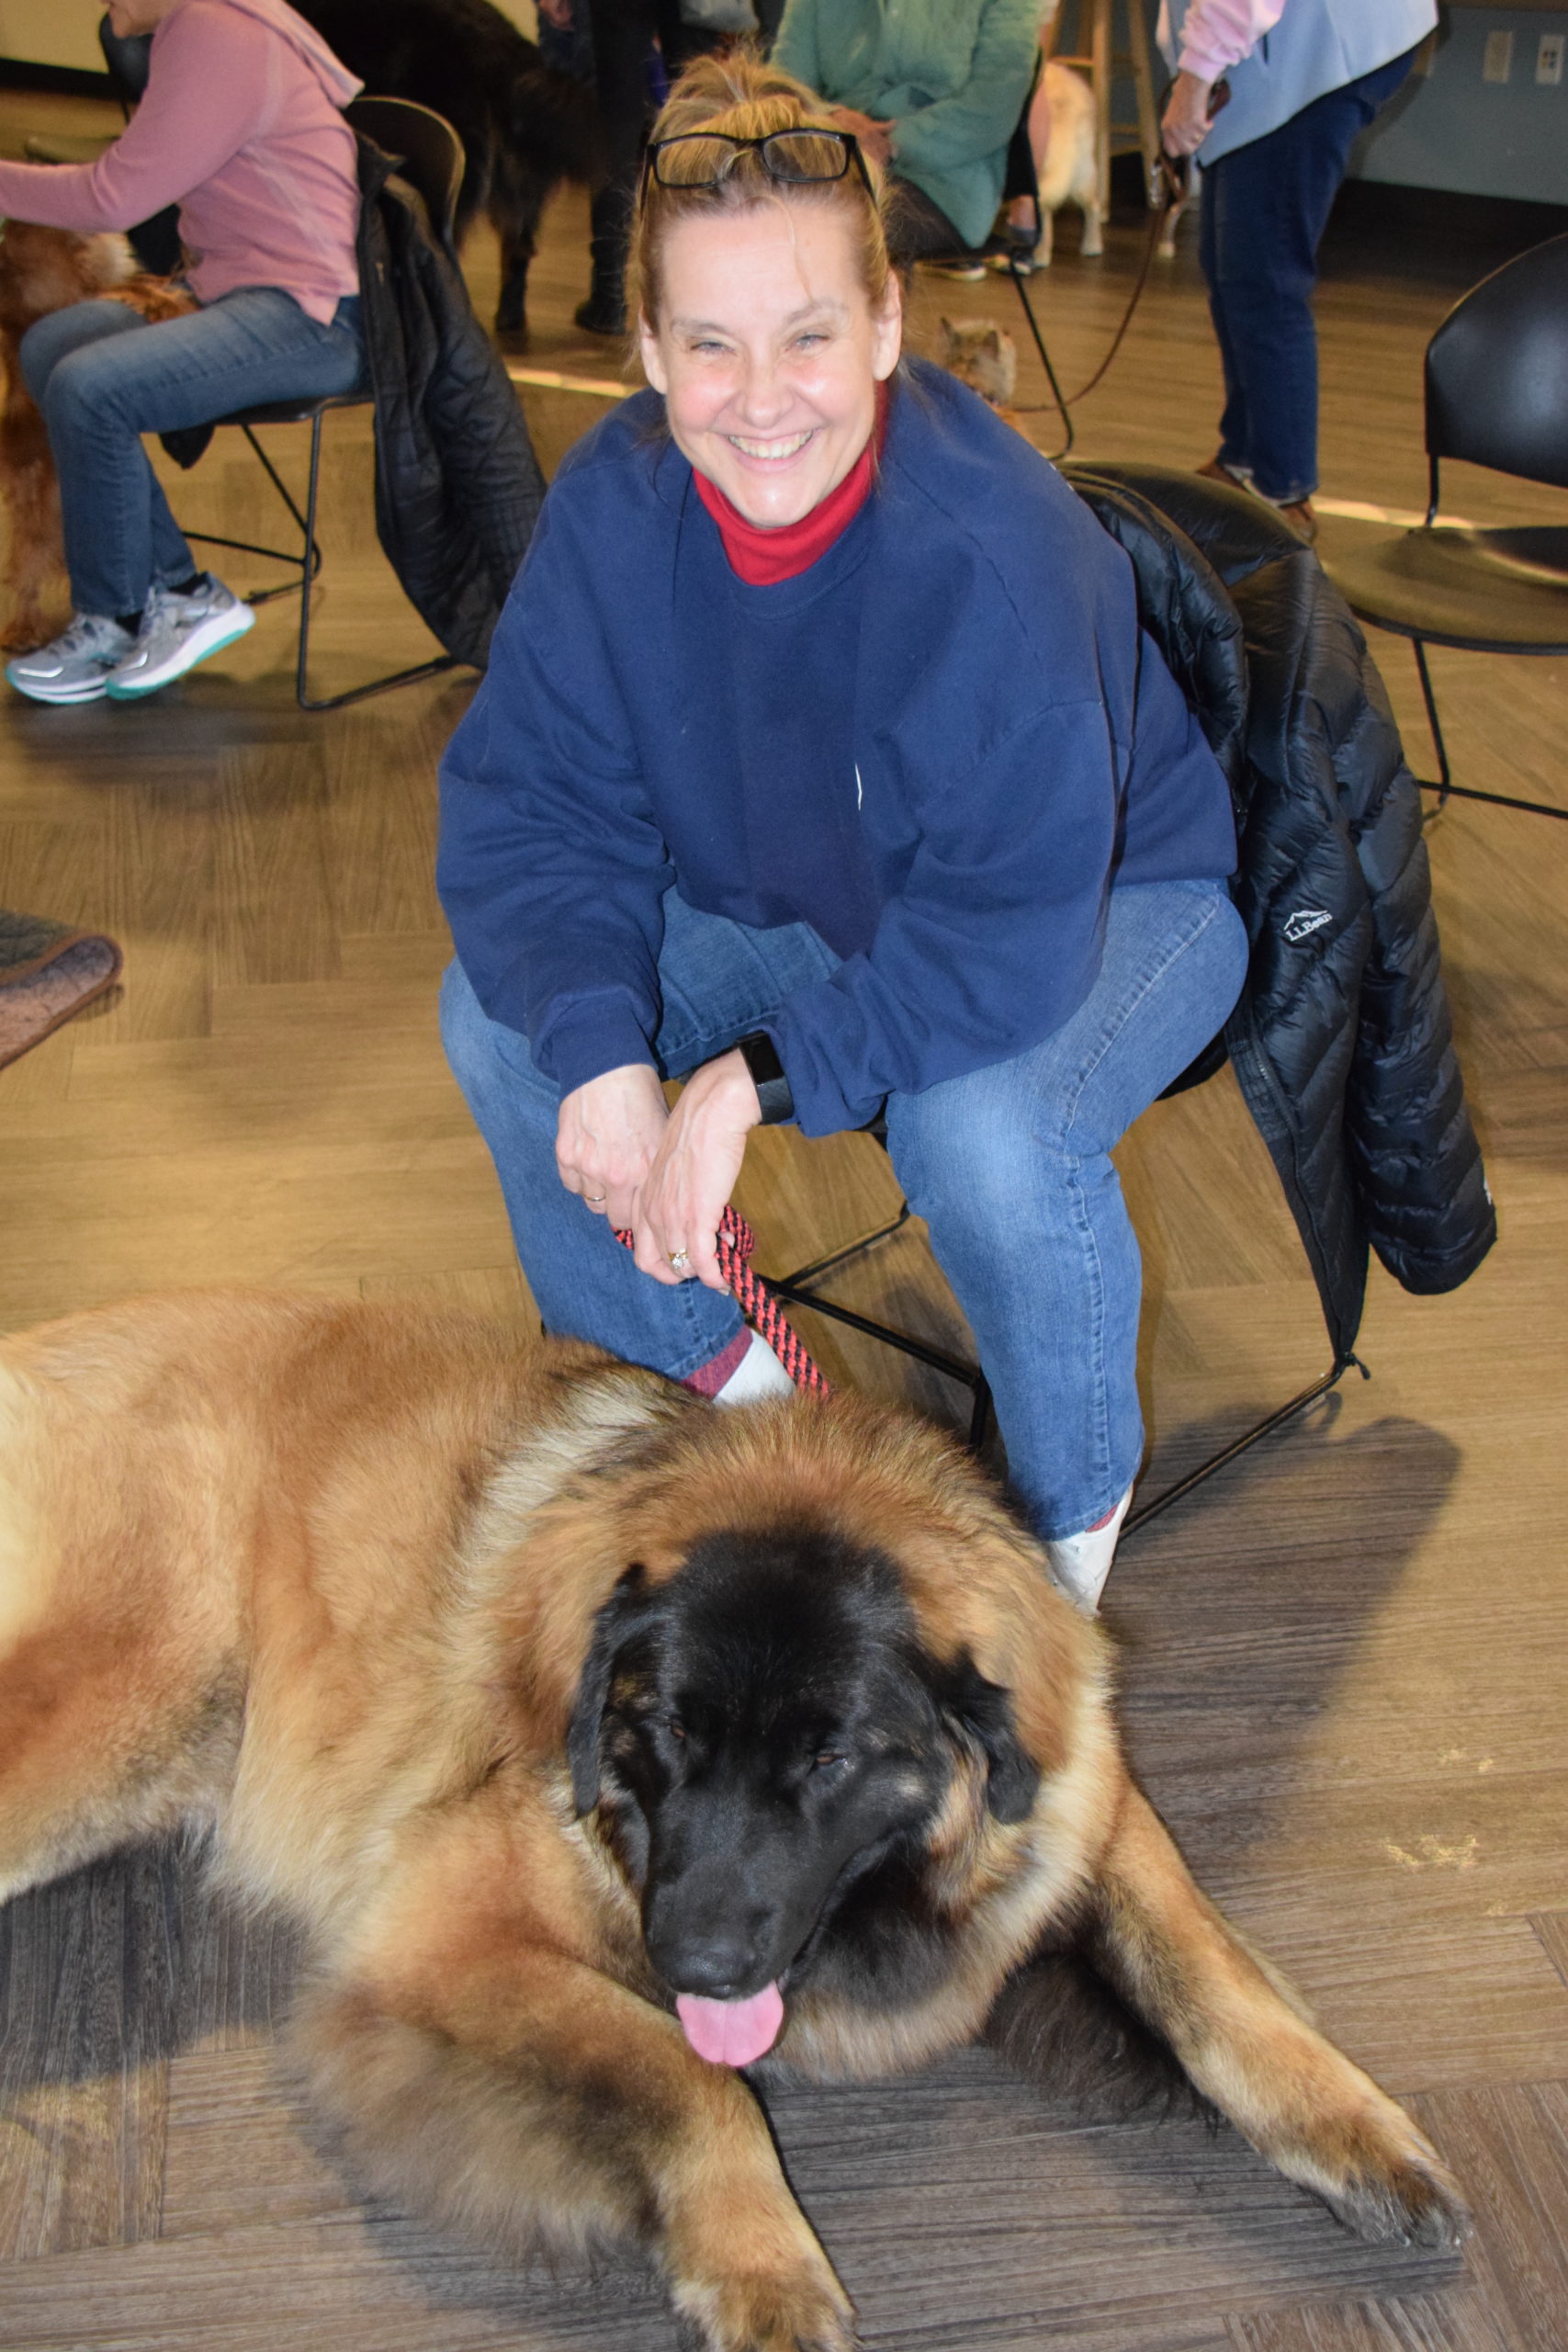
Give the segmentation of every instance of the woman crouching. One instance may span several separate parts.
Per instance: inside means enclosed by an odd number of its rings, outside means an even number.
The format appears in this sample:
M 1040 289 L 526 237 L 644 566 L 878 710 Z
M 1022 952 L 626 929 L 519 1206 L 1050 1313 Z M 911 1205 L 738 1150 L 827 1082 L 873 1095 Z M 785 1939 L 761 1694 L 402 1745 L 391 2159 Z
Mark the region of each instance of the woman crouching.
M 524 1269 L 546 1323 L 731 1401 L 784 1381 L 775 1359 L 745 1329 L 716 1265 L 714 1237 L 754 1125 L 784 1114 L 811 1136 L 861 1127 L 884 1112 L 892 1163 L 976 1337 L 1018 1491 L 1063 1580 L 1089 1608 L 1099 1599 L 1143 1448 L 1134 1372 L 1141 1263 L 1110 1152 L 1128 1126 L 1222 1027 L 1243 981 L 1245 936 L 1225 888 L 1235 844 L 1224 779 L 1138 618 L 1129 562 L 1043 458 L 942 371 L 901 357 L 901 290 L 889 266 L 877 170 L 797 83 L 750 62 L 702 60 L 680 82 L 654 129 L 633 237 L 641 355 L 649 383 L 579 443 L 560 469 L 496 639 L 490 672 L 444 763 L 440 881 L 457 950 L 443 995 L 446 1050 L 497 1165 Z M 660 1078 L 687 1081 L 668 1111 Z

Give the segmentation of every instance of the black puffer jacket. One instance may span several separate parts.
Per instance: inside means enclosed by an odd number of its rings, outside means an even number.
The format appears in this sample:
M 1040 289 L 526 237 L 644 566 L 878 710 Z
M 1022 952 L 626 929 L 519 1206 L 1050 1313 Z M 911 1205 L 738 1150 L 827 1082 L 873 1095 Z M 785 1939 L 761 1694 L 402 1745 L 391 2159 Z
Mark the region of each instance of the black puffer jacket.
M 1224 1037 L 1244 1097 L 1277 1167 L 1317 1283 L 1337 1360 L 1348 1356 L 1360 1324 L 1370 1247 L 1406 1290 L 1432 1294 L 1454 1288 L 1476 1268 L 1495 1238 L 1495 1221 L 1457 1065 L 1440 970 L 1419 803 L 1381 682 L 1356 622 L 1309 548 L 1246 494 L 1160 468 L 1125 464 L 1063 470 L 1134 560 L 1144 618 L 1200 717 L 1235 797 L 1241 854 L 1235 895 L 1252 944 L 1247 984 Z
M 357 246 L 367 351 L 375 404 L 377 529 L 405 593 L 449 655 L 483 668 L 495 623 L 533 532 L 545 488 L 516 395 L 489 339 L 473 316 L 462 278 L 428 233 L 416 205 L 379 148 L 358 141 L 362 202 Z

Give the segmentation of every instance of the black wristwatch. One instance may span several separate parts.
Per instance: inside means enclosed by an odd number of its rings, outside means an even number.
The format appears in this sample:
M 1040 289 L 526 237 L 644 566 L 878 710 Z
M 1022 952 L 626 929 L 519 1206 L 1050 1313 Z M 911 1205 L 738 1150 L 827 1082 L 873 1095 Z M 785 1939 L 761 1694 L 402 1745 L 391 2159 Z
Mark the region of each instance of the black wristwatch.
M 737 1040 L 737 1049 L 741 1052 L 757 1090 L 761 1105 L 762 1125 L 774 1125 L 793 1120 L 795 1110 L 791 1088 L 773 1040 L 766 1032 L 758 1031 Z

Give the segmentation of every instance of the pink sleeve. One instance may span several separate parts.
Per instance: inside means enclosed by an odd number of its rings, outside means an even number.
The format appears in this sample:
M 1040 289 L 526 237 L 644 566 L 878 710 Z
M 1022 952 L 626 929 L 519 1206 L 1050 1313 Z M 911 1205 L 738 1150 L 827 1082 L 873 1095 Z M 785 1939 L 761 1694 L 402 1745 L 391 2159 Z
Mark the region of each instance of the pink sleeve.
M 1239 62 L 1282 16 L 1288 0 L 1192 0 L 1182 23 L 1179 68 L 1207 83 L 1218 79 L 1228 68 Z
M 161 26 L 147 90 L 125 132 L 91 165 L 39 165 L 0 161 L 0 216 L 85 232 L 128 229 L 181 199 L 219 172 L 259 127 L 268 102 L 270 35 L 263 25 L 237 10 L 203 6 L 201 0 L 188 0 Z

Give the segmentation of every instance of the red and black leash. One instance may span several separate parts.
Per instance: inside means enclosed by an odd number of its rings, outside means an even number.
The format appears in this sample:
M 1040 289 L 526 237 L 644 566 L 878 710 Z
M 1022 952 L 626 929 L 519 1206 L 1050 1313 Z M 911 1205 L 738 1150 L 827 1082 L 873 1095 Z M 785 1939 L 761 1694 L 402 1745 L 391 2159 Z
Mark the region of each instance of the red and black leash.
M 717 1262 L 745 1317 L 777 1357 L 793 1382 L 806 1391 L 824 1397 L 830 1393 L 829 1385 L 792 1326 L 776 1294 L 750 1263 L 757 1242 L 752 1227 L 732 1206 L 726 1206 L 716 1239 Z M 616 1238 L 628 1249 L 634 1245 L 634 1236 L 627 1230 L 616 1229 Z

